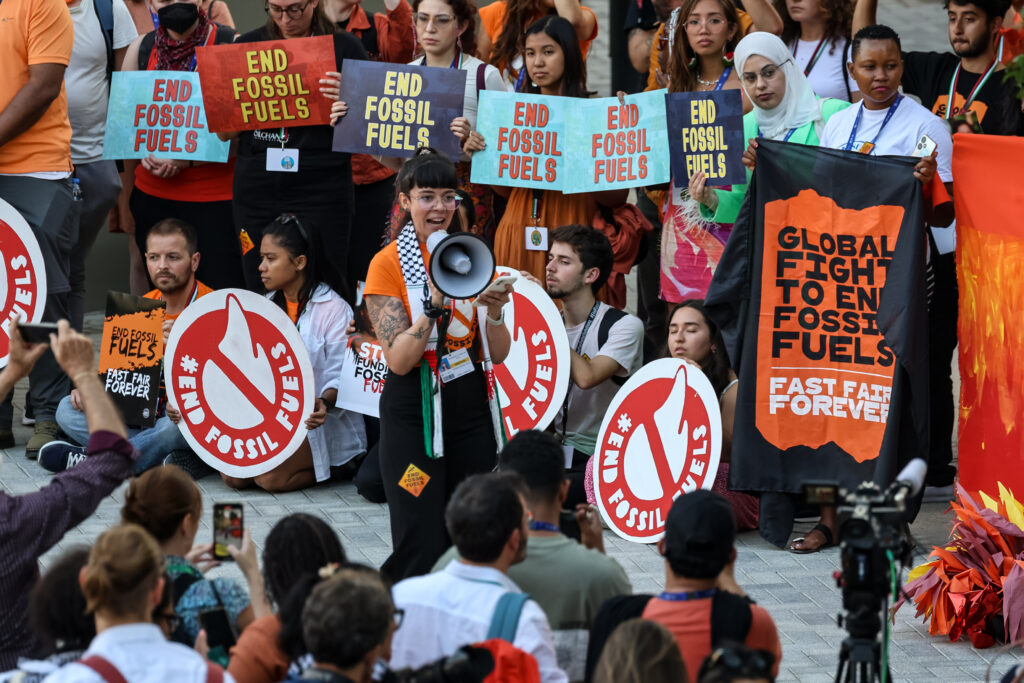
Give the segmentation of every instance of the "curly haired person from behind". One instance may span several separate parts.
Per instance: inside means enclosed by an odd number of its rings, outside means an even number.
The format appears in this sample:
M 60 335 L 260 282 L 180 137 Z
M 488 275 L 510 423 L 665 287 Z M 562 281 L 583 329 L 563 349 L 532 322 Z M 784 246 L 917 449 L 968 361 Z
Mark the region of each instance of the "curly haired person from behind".
M 49 484 L 37 491 L 19 496 L 0 491 L 0 630 L 0 671 L 15 667 L 18 656 L 27 654 L 33 649 L 34 639 L 28 624 L 28 594 L 39 578 L 38 558 L 59 542 L 67 532 L 93 513 L 100 502 L 130 476 L 137 453 L 126 439 L 124 425 L 97 375 L 92 342 L 89 338 L 74 331 L 66 320 L 58 322 L 58 334 L 51 335 L 50 346 L 58 363 L 75 384 L 81 395 L 90 431 L 87 463 L 54 476 Z M 17 381 L 26 376 L 46 348 L 45 344 L 26 346 L 17 330 L 17 323 L 12 321 L 8 364 L 0 373 L 0 395 L 9 395 Z
M 234 683 L 234 679 L 189 647 L 167 641 L 159 626 L 152 622 L 153 609 L 161 603 L 164 590 L 163 555 L 155 539 L 139 525 L 123 524 L 104 532 L 97 540 L 90 552 L 88 563 L 79 576 L 88 611 L 94 615 L 97 633 L 82 659 L 62 668 L 47 679 L 53 683 L 100 683 L 122 679 L 127 683 L 166 681 L 202 683 L 206 681 Z

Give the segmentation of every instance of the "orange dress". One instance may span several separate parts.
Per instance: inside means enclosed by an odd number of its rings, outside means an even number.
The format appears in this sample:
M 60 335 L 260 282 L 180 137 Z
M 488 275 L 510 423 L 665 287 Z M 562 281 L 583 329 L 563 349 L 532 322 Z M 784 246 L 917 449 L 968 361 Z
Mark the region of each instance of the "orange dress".
M 526 188 L 514 188 L 509 196 L 505 212 L 496 232 L 494 240 L 494 251 L 497 264 L 519 270 L 526 270 L 543 282 L 547 256 L 547 251 L 528 251 L 525 247 L 525 226 L 533 224 L 532 216 L 533 190 Z M 568 194 L 547 190 L 542 191 L 539 204 L 537 225 L 549 228 L 549 246 L 550 234 L 554 229 L 564 225 L 577 224 L 592 226 L 596 205 L 590 193 Z

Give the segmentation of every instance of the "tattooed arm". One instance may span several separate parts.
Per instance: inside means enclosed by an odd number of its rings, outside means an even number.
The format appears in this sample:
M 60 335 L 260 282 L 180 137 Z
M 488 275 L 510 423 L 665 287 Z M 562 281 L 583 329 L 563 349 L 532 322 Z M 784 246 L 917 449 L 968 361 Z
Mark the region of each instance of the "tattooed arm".
M 366 295 L 366 301 L 368 314 L 376 335 L 381 343 L 386 363 L 391 371 L 401 375 L 406 375 L 416 367 L 423 355 L 434 321 L 421 314 L 414 324 L 410 324 L 409 318 L 401 298 L 382 295 Z

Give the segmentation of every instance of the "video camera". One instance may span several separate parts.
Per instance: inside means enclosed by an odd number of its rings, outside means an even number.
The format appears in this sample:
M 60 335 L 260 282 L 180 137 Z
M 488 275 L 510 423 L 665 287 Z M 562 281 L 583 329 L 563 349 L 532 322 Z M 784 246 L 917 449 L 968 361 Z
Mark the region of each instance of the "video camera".
M 385 683 L 481 683 L 494 670 L 495 662 L 491 652 L 485 648 L 469 646 L 464 646 L 453 654 L 435 661 L 418 669 L 405 669 L 398 671 L 387 671 L 381 680 Z
M 913 460 L 897 475 L 896 480 L 884 491 L 874 482 L 862 482 L 853 492 L 842 489 L 835 483 L 809 483 L 804 485 L 804 501 L 809 504 L 836 506 L 842 569 L 833 574 L 842 593 L 844 613 L 837 620 L 850 633 L 842 645 L 836 682 L 863 683 L 880 680 L 884 658 L 885 679 L 889 681 L 887 654 L 880 649 L 888 640 L 878 637 L 887 615 L 888 598 L 899 589 L 898 579 L 900 570 L 909 565 L 912 548 L 908 532 L 908 503 L 921 489 L 927 468 L 926 462 L 918 458 Z

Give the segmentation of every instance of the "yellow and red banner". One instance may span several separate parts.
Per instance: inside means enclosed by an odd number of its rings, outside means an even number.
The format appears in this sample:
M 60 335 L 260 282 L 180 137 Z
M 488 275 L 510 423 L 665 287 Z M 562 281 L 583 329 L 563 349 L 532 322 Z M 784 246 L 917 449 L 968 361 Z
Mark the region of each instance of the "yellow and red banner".
M 954 139 L 953 173 L 957 224 L 957 258 L 959 289 L 959 362 L 961 381 L 959 417 L 958 461 L 961 484 L 969 490 L 995 491 L 999 482 L 1016 491 L 1024 490 L 1024 335 L 1024 170 L 1019 163 L 1024 156 L 1024 140 L 1016 137 L 957 134 Z

